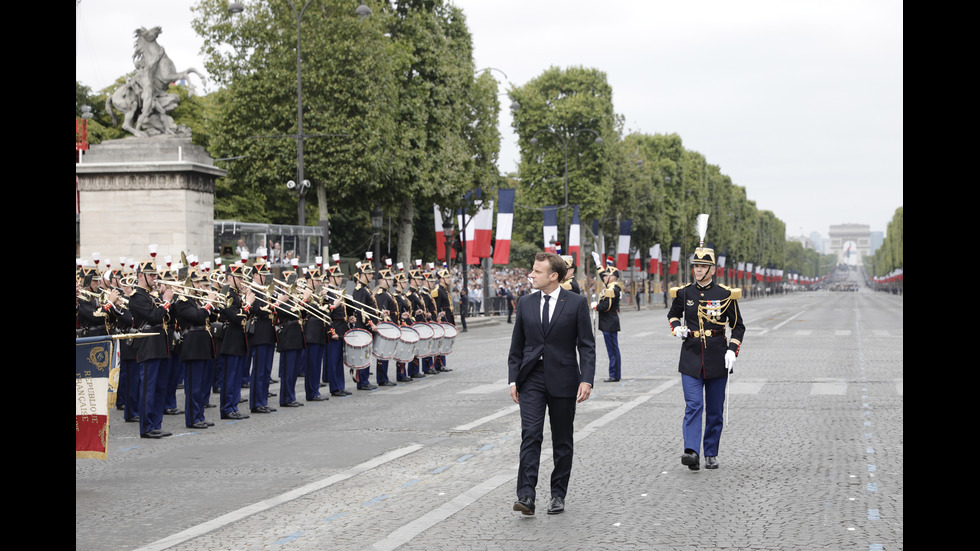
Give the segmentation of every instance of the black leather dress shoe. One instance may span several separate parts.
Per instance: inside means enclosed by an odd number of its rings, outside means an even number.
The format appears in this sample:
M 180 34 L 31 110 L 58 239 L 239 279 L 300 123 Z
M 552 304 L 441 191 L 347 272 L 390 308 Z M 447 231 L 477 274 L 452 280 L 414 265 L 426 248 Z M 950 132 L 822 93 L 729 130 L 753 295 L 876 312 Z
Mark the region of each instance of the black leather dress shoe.
M 297 401 L 295 401 L 288 403 L 284 404 L 280 404 L 281 407 L 291 407 L 289 408 L 305 406 L 304 405 L 304 404 Z
M 163 431 L 159 430 L 151 430 L 150 432 L 144 433 L 139 436 L 142 438 L 146 438 L 159 439 L 164 437 Z
M 134 416 L 124 420 L 127 422 L 138 422 L 140 421 L 140 417 L 138 416 Z
M 330 394 L 335 397 L 346 397 L 347 393 L 346 392 L 341 390 L 336 390 L 338 391 L 332 391 Z
M 385 381 L 381 383 L 380 382 L 378 386 L 382 386 L 389 387 L 397 386 L 397 384 L 393 382 L 389 381 Z
M 530 516 L 534 515 L 535 507 L 534 502 L 534 498 L 530 497 L 522 497 L 514 503 L 513 510 L 522 512 L 522 514 Z
M 205 429 L 209 428 L 209 427 L 208 423 L 204 422 L 199 422 L 188 426 L 187 428 L 201 429 Z
M 438 371 L 432 370 L 427 370 L 423 372 L 426 375 L 434 375 L 438 374 Z
M 691 470 L 700 470 L 700 462 L 698 453 L 690 450 L 685 450 L 685 454 L 682 454 L 681 460 L 682 464 L 687 466 Z
M 552 497 L 547 513 L 550 515 L 559 514 L 563 513 L 564 509 L 564 501 L 562 497 Z
M 259 407 L 251 408 L 251 413 L 262 414 L 271 413 L 271 409 L 269 407 L 265 406 L 257 406 Z
M 235 411 L 226 415 L 221 415 L 221 419 L 231 419 L 233 420 L 246 419 L 250 417 L 250 415 Z
M 425 378 L 425 374 L 421 373 L 415 373 L 417 374 L 413 374 L 410 376 L 412 379 Z
M 329 396 L 319 395 L 311 399 L 306 400 L 308 401 L 325 401 L 329 400 Z
M 705 456 L 705 469 L 717 469 L 719 466 L 716 456 Z
M 164 410 L 164 414 L 167 415 L 177 415 L 185 413 L 183 412 L 185 411 L 175 408 L 169 408 Z
M 450 372 L 454 370 L 448 368 L 442 367 L 440 367 L 436 369 L 439 372 Z
M 603 380 L 605 381 L 603 382 L 618 382 L 621 380 L 617 378 L 607 378 Z
M 357 385 L 357 390 L 367 390 L 365 391 L 375 390 L 377 387 L 373 385 L 367 384 L 369 385 Z
M 396 378 L 397 382 L 405 383 L 409 383 L 414 381 L 412 379 L 408 377 L 401 376 Z

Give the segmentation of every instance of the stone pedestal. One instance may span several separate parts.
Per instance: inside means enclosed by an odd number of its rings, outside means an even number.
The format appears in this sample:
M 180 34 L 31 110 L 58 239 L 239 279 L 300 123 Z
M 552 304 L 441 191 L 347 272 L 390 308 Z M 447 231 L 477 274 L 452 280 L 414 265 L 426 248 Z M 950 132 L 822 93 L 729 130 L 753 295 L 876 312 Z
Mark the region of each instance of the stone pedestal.
M 148 244 L 158 244 L 157 264 L 162 267 L 164 255 L 172 255 L 176 264 L 182 251 L 199 255 L 202 261 L 210 260 L 214 250 L 213 218 L 215 181 L 227 172 L 212 165 L 213 161 L 203 147 L 191 144 L 190 138 L 172 137 L 115 139 L 92 146 L 76 166 L 79 194 L 79 255 L 87 261 L 95 250 L 113 266 L 118 266 L 120 257 L 149 260 Z

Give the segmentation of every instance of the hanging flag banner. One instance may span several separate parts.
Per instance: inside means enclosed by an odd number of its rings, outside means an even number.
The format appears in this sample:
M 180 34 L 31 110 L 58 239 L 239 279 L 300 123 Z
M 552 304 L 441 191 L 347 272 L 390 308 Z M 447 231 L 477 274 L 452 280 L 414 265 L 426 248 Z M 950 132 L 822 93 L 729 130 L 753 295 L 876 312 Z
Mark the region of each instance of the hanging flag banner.
M 669 274 L 674 275 L 678 274 L 678 268 L 680 256 L 680 244 L 675 243 L 672 244 L 670 264 L 669 265 Z
M 641 255 L 639 250 L 638 249 L 635 253 L 634 262 L 634 266 L 638 273 L 642 268 L 641 265 Z
M 443 220 L 439 205 L 433 205 L 434 211 L 435 239 L 437 255 L 437 260 L 445 262 L 445 240 Z M 450 251 L 451 258 L 456 258 L 456 251 L 451 248 Z
M 649 263 L 649 274 L 655 274 L 659 273 L 661 262 L 661 253 L 660 244 L 657 244 L 650 248 L 649 255 L 650 258 Z
M 554 243 L 558 241 L 557 216 L 557 207 L 551 206 L 545 206 L 543 211 L 544 223 L 543 229 L 544 245 L 545 252 L 555 252 Z
M 622 271 L 627 269 L 629 261 L 629 247 L 631 228 L 631 219 L 621 221 L 620 231 L 617 248 L 617 268 Z
M 742 280 L 743 278 L 744 273 L 745 269 L 745 262 L 738 262 L 737 265 L 737 270 L 736 279 L 738 280 Z
M 118 367 L 117 350 L 111 337 L 107 336 L 76 338 L 76 458 L 88 458 L 107 459 L 108 417 L 109 408 L 115 405 L 116 390 L 118 383 Z
M 473 227 L 473 236 L 472 247 L 469 242 L 467 245 L 467 264 L 479 264 L 481 258 L 487 258 L 492 256 L 492 251 L 491 240 L 493 228 L 493 200 L 488 200 L 483 202 L 482 206 L 477 211 L 471 223 Z
M 568 254 L 573 257 L 575 266 L 579 266 L 579 257 L 581 246 L 581 230 L 579 216 L 579 206 L 574 204 L 573 216 L 569 230 L 569 234 L 566 238 L 568 246 Z
M 515 199 L 515 189 L 500 189 L 498 192 L 498 207 L 497 222 L 493 255 L 493 263 L 505 265 L 509 263 L 509 257 L 510 243 L 512 238 L 513 214 Z

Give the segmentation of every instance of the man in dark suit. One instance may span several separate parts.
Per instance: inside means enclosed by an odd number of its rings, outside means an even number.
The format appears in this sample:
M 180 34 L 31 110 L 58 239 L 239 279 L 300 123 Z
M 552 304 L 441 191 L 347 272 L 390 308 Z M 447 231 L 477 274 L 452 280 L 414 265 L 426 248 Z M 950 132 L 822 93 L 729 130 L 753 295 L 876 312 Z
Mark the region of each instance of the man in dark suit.
M 576 403 L 588 399 L 594 379 L 595 367 L 595 345 L 588 304 L 585 298 L 561 288 L 566 272 L 565 262 L 555 253 L 538 253 L 528 278 L 537 292 L 521 297 L 517 305 L 515 323 L 508 360 L 510 391 L 512 399 L 521 406 L 522 438 L 517 486 L 517 497 L 513 509 L 527 515 L 533 515 L 545 415 L 546 408 L 550 416 L 555 467 L 551 479 L 551 499 L 548 514 L 557 514 L 563 511 L 572 462 L 574 429 L 573 425 Z

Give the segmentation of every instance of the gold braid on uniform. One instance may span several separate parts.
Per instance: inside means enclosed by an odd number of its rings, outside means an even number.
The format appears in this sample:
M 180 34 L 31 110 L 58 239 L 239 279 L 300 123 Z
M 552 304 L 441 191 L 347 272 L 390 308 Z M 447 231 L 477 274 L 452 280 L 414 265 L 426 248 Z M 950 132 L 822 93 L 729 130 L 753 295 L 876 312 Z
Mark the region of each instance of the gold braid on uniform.
M 740 289 L 732 289 L 721 286 L 730 291 L 729 297 L 716 301 L 698 300 L 697 312 L 699 336 L 703 344 L 706 348 L 704 324 L 705 320 L 712 324 L 724 326 L 724 322 L 718 320 L 723 314 L 727 314 L 731 304 L 737 300 L 740 296 Z M 735 321 L 737 324 L 737 311 L 736 309 Z

